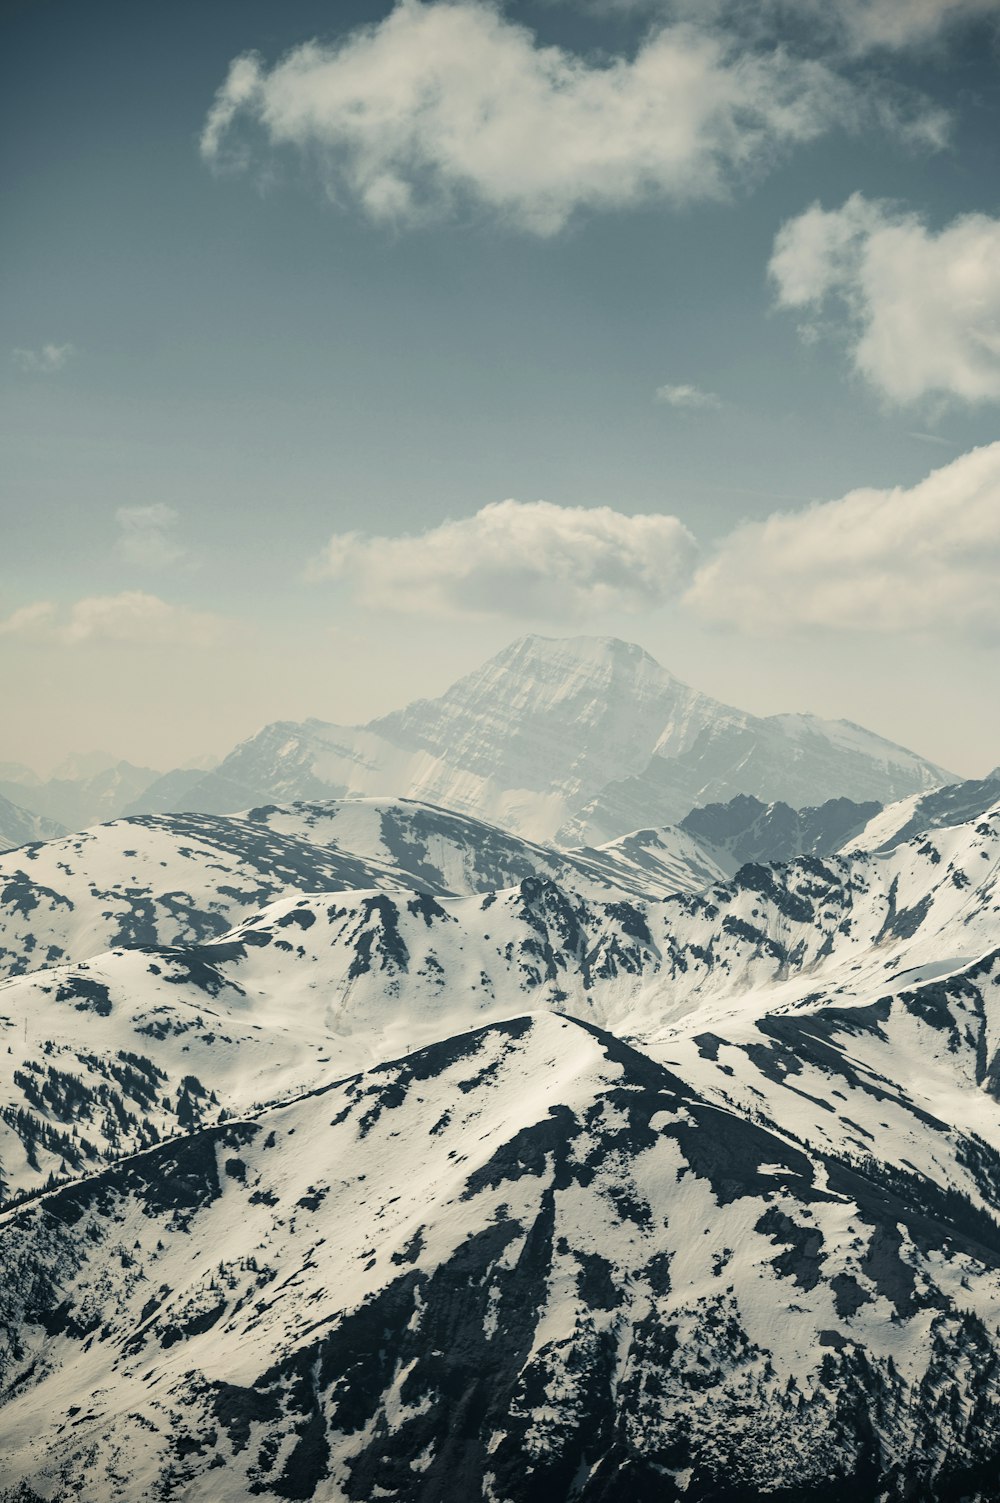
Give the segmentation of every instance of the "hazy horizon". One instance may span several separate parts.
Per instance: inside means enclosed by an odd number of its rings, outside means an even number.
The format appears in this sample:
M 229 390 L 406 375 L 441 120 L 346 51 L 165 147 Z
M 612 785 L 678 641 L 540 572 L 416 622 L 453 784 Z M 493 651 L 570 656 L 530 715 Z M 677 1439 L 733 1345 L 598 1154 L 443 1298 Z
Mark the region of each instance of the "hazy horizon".
M 51 756 L 40 762 L 32 763 L 20 757 L 0 757 L 0 766 L 20 764 L 40 779 L 85 777 L 124 761 L 162 773 L 175 769 L 201 768 L 208 769 L 217 765 L 229 751 L 273 722 L 269 720 L 254 726 L 236 741 L 223 743 L 218 748 L 188 747 L 179 757 L 149 760 L 128 756 L 110 745 L 96 744 L 72 746 L 58 756 Z M 732 704 L 730 708 L 746 710 L 763 715 L 790 713 L 811 713 L 791 704 L 759 712 L 744 704 Z M 353 722 L 345 719 L 328 722 L 347 726 L 366 723 L 384 712 L 403 708 L 403 700 L 382 707 L 372 714 Z M 995 763 L 972 772 L 956 767 L 948 769 L 958 775 L 972 777 L 984 776 L 1000 764 Z M 551 633 L 538 633 L 548 640 L 570 640 L 583 634 L 570 632 L 555 638 Z M 909 745 L 906 749 L 935 760 L 923 747 Z M 296 718 L 326 721 L 327 717 L 307 714 Z M 412 699 L 438 697 L 436 689 L 433 693 L 414 695 Z M 849 716 L 827 716 L 821 718 L 850 720 Z M 865 725 L 866 729 L 882 734 L 875 725 Z M 450 682 L 441 686 L 442 691 L 450 687 Z M 481 666 L 478 662 L 472 665 L 473 670 Z M 273 717 L 281 721 L 291 717 Z M 892 741 L 892 737 L 885 735 L 886 741 Z M 688 687 L 700 688 L 696 683 Z

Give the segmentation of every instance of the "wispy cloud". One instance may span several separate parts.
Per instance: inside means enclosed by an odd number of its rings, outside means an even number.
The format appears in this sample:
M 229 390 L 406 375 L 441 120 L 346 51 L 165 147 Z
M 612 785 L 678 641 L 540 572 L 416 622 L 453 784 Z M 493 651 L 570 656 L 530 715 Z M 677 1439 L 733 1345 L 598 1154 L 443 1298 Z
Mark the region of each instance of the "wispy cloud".
M 677 594 L 690 575 L 696 549 L 691 535 L 676 517 L 660 515 L 628 516 L 609 507 L 584 508 L 509 500 L 488 505 L 470 518 L 446 522 L 419 535 L 404 537 L 367 537 L 357 533 L 335 535 L 310 571 L 312 577 L 346 580 L 362 603 L 383 610 L 446 616 L 500 616 L 556 620 L 585 618 L 604 611 L 638 611 L 659 606 Z
M 744 0 L 667 0 L 673 14 L 704 22 L 709 14 L 721 23 L 757 38 L 776 36 L 805 51 L 832 53 L 853 61 L 879 54 L 913 51 L 939 45 L 952 34 L 979 20 L 1000 17 L 1000 0 L 758 0 L 751 6 Z M 653 13 L 664 9 L 664 0 L 590 0 L 593 8 Z
M 779 513 L 735 530 L 699 570 L 684 602 L 704 621 L 745 631 L 780 635 L 817 627 L 828 631 L 910 632 L 956 632 L 987 639 L 1000 638 L 1000 442 L 957 457 L 911 488 L 863 489 L 795 513 Z
M 720 409 L 724 404 L 718 395 L 689 384 L 666 385 L 658 386 L 654 395 L 657 402 L 676 408 L 695 410 L 707 410 Z
M 856 370 L 893 403 L 908 404 L 933 395 L 973 402 L 1000 401 L 1000 220 L 981 214 L 964 215 L 935 233 L 917 215 L 855 193 L 840 209 L 826 210 L 817 204 L 783 226 L 776 239 L 769 271 L 777 287 L 779 307 L 820 311 L 832 306 L 840 313 L 840 328 L 848 340 Z
M 173 534 L 179 520 L 177 512 L 166 504 L 153 504 L 118 508 L 116 519 L 120 532 L 116 547 L 119 556 L 127 562 L 142 568 L 161 569 L 183 561 L 187 558 L 186 550 L 178 544 Z
M 49 627 L 57 609 L 52 602 L 40 601 L 15 609 L 6 619 L 0 619 L 0 636 L 23 637 L 36 636 L 44 632 Z
M 244 169 L 275 149 L 296 152 L 320 174 L 323 188 L 334 200 L 354 202 L 372 219 L 401 225 L 445 214 L 464 203 L 488 209 L 513 226 L 540 235 L 554 234 L 578 211 L 616 209 L 651 201 L 683 202 L 723 196 L 767 169 L 782 151 L 871 113 L 871 102 L 820 60 L 797 57 L 776 42 L 757 49 L 738 44 L 733 31 L 689 22 L 659 25 L 633 55 L 595 61 L 557 46 L 546 46 L 492 5 L 469 0 L 401 1 L 381 22 L 356 29 L 334 44 L 307 42 L 270 67 L 255 53 L 236 58 L 207 116 L 201 143 L 204 158 L 216 168 Z M 882 98 L 878 113 L 891 114 Z
M 52 374 L 62 371 L 76 354 L 75 347 L 70 343 L 59 345 L 48 343 L 37 349 L 13 348 L 12 359 L 16 367 L 23 372 L 34 374 Z
M 935 41 L 952 28 L 978 18 L 1000 15 L 1000 0 L 804 0 L 795 0 L 800 9 L 810 10 L 825 26 L 840 29 L 852 49 L 858 53 L 912 49 Z
M 145 646 L 205 647 L 226 640 L 233 626 L 223 617 L 169 602 L 143 591 L 126 591 L 115 595 L 84 597 L 62 611 L 53 602 L 41 601 L 19 608 L 0 623 L 0 635 L 71 647 L 100 642 Z
M 955 442 L 940 435 L 929 432 L 914 430 L 909 430 L 908 436 L 918 441 L 934 445 L 953 449 L 958 447 Z

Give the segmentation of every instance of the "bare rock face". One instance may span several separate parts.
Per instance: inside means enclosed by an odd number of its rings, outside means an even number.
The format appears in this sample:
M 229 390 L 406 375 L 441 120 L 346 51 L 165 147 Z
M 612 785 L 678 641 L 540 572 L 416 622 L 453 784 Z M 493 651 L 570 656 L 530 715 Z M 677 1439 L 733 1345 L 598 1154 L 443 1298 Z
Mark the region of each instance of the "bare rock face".
M 721 858 L 727 856 L 737 866 L 749 861 L 789 861 L 800 855 L 827 856 L 841 849 L 883 810 L 877 802 L 858 803 L 846 798 L 831 799 L 820 806 L 795 809 L 783 802 L 766 804 L 751 795 L 739 795 L 726 803 L 714 803 L 694 808 L 681 822 L 680 828 L 700 841 Z

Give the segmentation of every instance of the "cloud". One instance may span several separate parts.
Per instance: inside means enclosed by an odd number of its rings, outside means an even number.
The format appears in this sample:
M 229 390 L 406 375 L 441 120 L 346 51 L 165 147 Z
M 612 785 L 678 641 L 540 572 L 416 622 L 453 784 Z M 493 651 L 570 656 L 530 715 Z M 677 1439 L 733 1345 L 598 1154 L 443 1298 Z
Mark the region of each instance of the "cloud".
M 909 430 L 908 436 L 919 441 L 937 446 L 955 449 L 958 445 L 954 441 L 935 433 L 916 430 Z
M 54 374 L 64 369 L 76 352 L 73 344 L 56 345 L 49 343 L 36 350 L 16 348 L 12 349 L 12 358 L 18 369 L 25 373 L 38 374 Z
M 658 12 L 664 10 L 736 29 L 756 38 L 779 36 L 785 43 L 812 52 L 839 52 L 858 59 L 869 54 L 926 48 L 965 25 L 1000 15 L 1000 0 L 758 0 L 752 7 L 743 0 L 594 0 L 595 9 Z
M 335 535 L 311 571 L 312 577 L 349 580 L 362 604 L 380 609 L 445 616 L 498 616 L 575 620 L 606 611 L 639 611 L 664 604 L 683 586 L 694 560 L 695 541 L 676 517 L 660 515 L 629 516 L 605 506 L 592 509 L 508 500 L 488 505 L 470 518 L 449 522 L 412 537 L 368 537 L 355 533 Z
M 657 387 L 654 400 L 677 408 L 698 410 L 719 409 L 723 404 L 721 399 L 716 394 L 702 390 L 696 386 L 687 384 L 669 385 Z
M 78 601 L 72 608 L 70 619 L 64 631 L 64 640 L 70 644 L 97 641 L 121 642 L 148 645 L 173 645 L 198 647 L 216 642 L 225 633 L 226 623 L 218 616 L 169 603 L 156 596 L 140 591 L 126 591 L 113 596 L 89 597 Z
M 236 58 L 208 114 L 200 144 L 205 159 L 216 168 L 244 169 L 259 157 L 258 146 L 294 149 L 306 157 L 332 199 L 355 201 L 372 220 L 403 224 L 446 213 L 467 202 L 488 209 L 522 230 L 548 236 L 561 229 L 578 209 L 613 209 L 659 200 L 678 202 L 720 197 L 766 168 L 781 149 L 814 139 L 832 126 L 852 122 L 861 107 L 854 90 L 819 61 L 794 57 L 780 47 L 740 50 L 729 34 L 684 23 L 659 26 L 631 56 L 592 61 L 558 47 L 539 45 L 530 31 L 504 17 L 495 6 L 470 0 L 401 0 L 382 22 L 358 28 L 333 44 L 306 43 L 269 68 L 255 53 Z
M 899 50 L 923 45 L 934 41 L 943 33 L 959 25 L 979 18 L 1000 15 L 1000 0 L 833 0 L 822 0 L 829 18 L 841 27 L 854 51 L 865 52 L 878 49 Z M 812 0 L 813 7 L 819 10 L 819 0 Z
M 791 632 L 800 628 L 893 633 L 939 630 L 995 640 L 1000 632 L 1000 442 L 967 453 L 932 473 L 913 488 L 863 489 L 797 513 L 781 513 L 737 529 L 699 571 L 684 600 L 687 607 L 708 623 L 764 634 Z
M 918 216 L 855 194 L 839 209 L 828 211 L 816 204 L 779 230 L 769 268 L 782 307 L 820 312 L 832 304 L 840 310 L 856 369 L 891 401 L 904 405 L 935 394 L 976 402 L 1000 400 L 1000 221 L 978 213 L 962 216 L 937 233 L 928 230 Z
M 6 619 L 0 621 L 0 636 L 36 636 L 48 627 L 55 612 L 54 603 L 41 601 L 14 610 Z
M 178 545 L 171 535 L 178 522 L 178 512 L 163 503 L 119 508 L 116 513 L 116 520 L 120 529 L 116 550 L 126 562 L 145 568 L 165 568 L 186 558 L 185 550 Z
M 230 633 L 231 623 L 216 615 L 169 603 L 156 596 L 140 591 L 128 591 L 110 596 L 92 596 L 81 599 L 61 613 L 53 602 L 38 602 L 18 609 L 4 621 L 0 621 L 0 634 L 69 647 L 99 642 L 143 646 L 206 647 L 225 639 Z

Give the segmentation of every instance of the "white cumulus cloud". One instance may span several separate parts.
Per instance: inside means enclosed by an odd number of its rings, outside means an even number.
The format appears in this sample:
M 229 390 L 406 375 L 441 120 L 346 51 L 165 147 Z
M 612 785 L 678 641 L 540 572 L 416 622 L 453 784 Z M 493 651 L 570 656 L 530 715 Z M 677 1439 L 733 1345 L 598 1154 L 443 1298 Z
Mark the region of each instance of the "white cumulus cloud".
M 883 632 L 946 631 L 994 640 L 1000 633 L 1000 442 L 964 454 L 911 488 L 862 489 L 796 513 L 779 513 L 735 530 L 698 572 L 684 603 L 706 622 L 769 635 L 806 628 Z
M 695 553 L 694 539 L 677 518 L 663 515 L 626 515 L 608 507 L 585 508 L 508 500 L 488 505 L 471 517 L 444 523 L 419 535 L 404 537 L 367 537 L 356 532 L 335 535 L 311 570 L 312 577 L 346 580 L 363 604 L 381 609 L 446 616 L 502 616 L 576 620 L 604 611 L 638 611 L 658 606 L 673 598 L 689 577 Z
M 115 518 L 120 530 L 116 551 L 126 562 L 145 568 L 164 568 L 185 559 L 185 551 L 177 542 L 173 534 L 179 519 L 175 509 L 161 503 L 118 508 Z
M 17 368 L 26 373 L 37 374 L 54 374 L 64 369 L 76 352 L 74 346 L 70 343 L 59 345 L 48 343 L 36 349 L 13 348 L 12 357 Z
M 699 410 L 719 409 L 723 405 L 721 399 L 715 394 L 690 384 L 668 384 L 657 387 L 654 400 L 676 408 Z
M 61 611 L 53 602 L 41 601 L 19 608 L 0 623 L 0 635 L 71 647 L 91 643 L 118 643 L 137 646 L 205 647 L 226 639 L 232 625 L 220 616 L 172 603 L 142 591 L 126 591 L 114 595 L 84 597 Z
M 236 58 L 210 109 L 202 135 L 202 155 L 216 167 L 245 167 L 254 159 L 255 143 L 297 149 L 306 156 L 332 198 L 356 201 L 372 219 L 400 223 L 446 212 L 462 200 L 484 206 L 512 224 L 543 236 L 557 232 L 577 209 L 612 209 L 653 200 L 684 201 L 718 197 L 768 164 L 782 148 L 813 139 L 834 125 L 851 121 L 859 106 L 853 89 L 819 61 L 795 57 L 779 46 L 741 50 L 728 32 L 685 23 L 662 25 L 631 55 L 593 61 L 559 47 L 540 45 L 530 31 L 505 17 L 496 6 L 474 0 L 401 1 L 380 23 L 356 29 L 334 44 L 306 43 L 270 67 L 253 53 Z
M 856 194 L 834 211 L 815 205 L 780 228 L 769 267 L 781 306 L 819 314 L 831 306 L 838 308 L 849 336 L 855 368 L 889 400 L 904 405 L 935 394 L 975 402 L 1000 400 L 1000 220 L 981 214 L 966 214 L 935 233 L 916 215 Z

